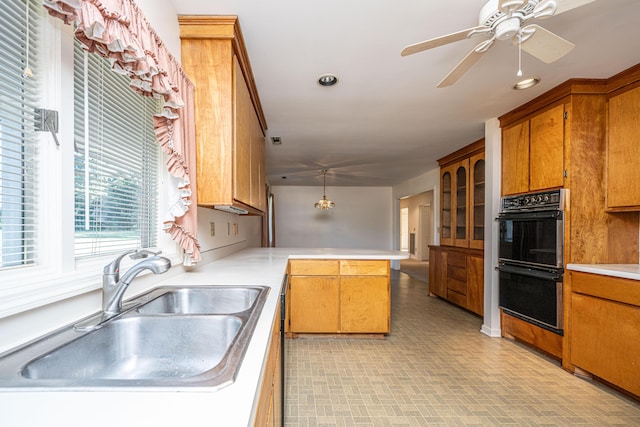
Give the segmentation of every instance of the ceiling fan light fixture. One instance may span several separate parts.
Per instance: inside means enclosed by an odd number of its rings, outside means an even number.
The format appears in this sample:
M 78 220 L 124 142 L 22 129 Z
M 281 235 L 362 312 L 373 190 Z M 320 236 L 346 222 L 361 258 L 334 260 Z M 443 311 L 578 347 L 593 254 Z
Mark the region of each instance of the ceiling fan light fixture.
M 322 86 L 331 86 L 335 85 L 338 81 L 338 79 L 335 75 L 331 74 L 325 74 L 321 76 L 320 76 L 318 80 L 318 84 Z
M 526 78 L 515 83 L 513 87 L 516 90 L 522 90 L 530 88 L 536 85 L 540 82 L 541 79 L 537 77 L 532 77 L 530 78 Z

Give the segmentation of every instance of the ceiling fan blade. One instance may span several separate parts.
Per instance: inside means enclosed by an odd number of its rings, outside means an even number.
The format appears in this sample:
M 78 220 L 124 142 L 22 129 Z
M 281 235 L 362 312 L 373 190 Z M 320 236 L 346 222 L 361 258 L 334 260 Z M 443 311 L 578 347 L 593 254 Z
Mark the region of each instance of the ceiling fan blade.
M 406 46 L 401 52 L 401 56 L 405 56 L 451 43 L 466 39 L 477 34 L 486 33 L 489 35 L 491 28 L 484 26 L 479 26 L 467 29 L 458 32 L 435 38 L 421 42 Z
M 469 52 L 437 86 L 439 88 L 450 86 L 459 80 L 462 76 L 465 73 L 477 62 L 493 43 L 494 39 L 490 39 L 482 42 Z
M 536 24 L 525 26 L 522 30 L 524 32 L 534 31 L 534 33 L 522 43 L 522 49 L 533 56 L 546 63 L 551 63 L 559 59 L 569 53 L 575 46 L 574 44 Z
M 555 15 L 560 14 L 595 1 L 596 0 L 555 0 L 557 4 Z

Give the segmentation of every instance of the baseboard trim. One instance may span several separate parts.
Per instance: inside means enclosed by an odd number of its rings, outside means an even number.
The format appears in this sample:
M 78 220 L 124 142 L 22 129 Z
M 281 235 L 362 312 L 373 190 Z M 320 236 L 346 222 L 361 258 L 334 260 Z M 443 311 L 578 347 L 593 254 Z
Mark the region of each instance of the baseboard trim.
M 484 324 L 483 324 L 480 330 L 480 332 L 490 337 L 501 337 L 501 329 L 499 328 L 493 329 Z

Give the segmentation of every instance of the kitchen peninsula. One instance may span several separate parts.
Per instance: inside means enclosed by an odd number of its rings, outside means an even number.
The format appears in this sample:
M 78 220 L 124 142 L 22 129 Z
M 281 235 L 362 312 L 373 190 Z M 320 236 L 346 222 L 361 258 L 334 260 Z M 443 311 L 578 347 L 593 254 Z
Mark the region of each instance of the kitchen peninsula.
M 270 290 L 234 383 L 217 391 L 208 390 L 207 387 L 143 388 L 130 387 L 126 388 L 59 389 L 47 388 L 18 390 L 0 387 L 0 412 L 3 424 L 14 426 L 48 425 L 69 427 L 86 425 L 89 419 L 93 426 L 113 426 L 112 417 L 104 416 L 105 408 L 129 425 L 148 426 L 164 426 L 187 425 L 191 427 L 216 425 L 233 426 L 254 426 L 259 408 L 268 368 L 268 359 L 273 347 L 272 338 L 279 327 L 279 307 L 281 286 L 290 260 L 357 260 L 364 261 L 407 259 L 406 253 L 391 251 L 313 248 L 250 248 L 214 261 L 206 261 L 191 271 L 164 277 L 145 289 L 135 289 L 135 295 L 157 286 L 212 285 L 257 285 L 268 286 Z M 136 296 L 132 293 L 125 297 L 129 299 Z

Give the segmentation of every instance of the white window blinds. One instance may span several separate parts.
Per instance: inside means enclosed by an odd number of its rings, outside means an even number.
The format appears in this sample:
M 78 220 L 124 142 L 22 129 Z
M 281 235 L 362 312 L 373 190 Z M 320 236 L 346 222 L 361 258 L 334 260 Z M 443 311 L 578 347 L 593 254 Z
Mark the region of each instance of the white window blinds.
M 36 229 L 35 225 L 36 207 L 36 136 L 34 128 L 34 111 L 38 104 L 38 50 L 39 42 L 41 3 L 37 0 L 3 0 L 0 10 L 0 206 L 0 232 L 2 243 L 0 250 L 0 268 L 23 266 L 35 263 L 35 251 Z
M 155 139 L 152 116 L 158 111 L 159 105 L 156 99 L 142 96 L 132 91 L 128 85 L 129 79 L 112 71 L 108 61 L 96 54 L 88 54 L 82 50 L 77 41 L 74 53 L 75 193 L 75 254 L 77 258 L 116 253 L 129 249 L 156 246 L 159 230 L 157 199 L 160 149 Z

